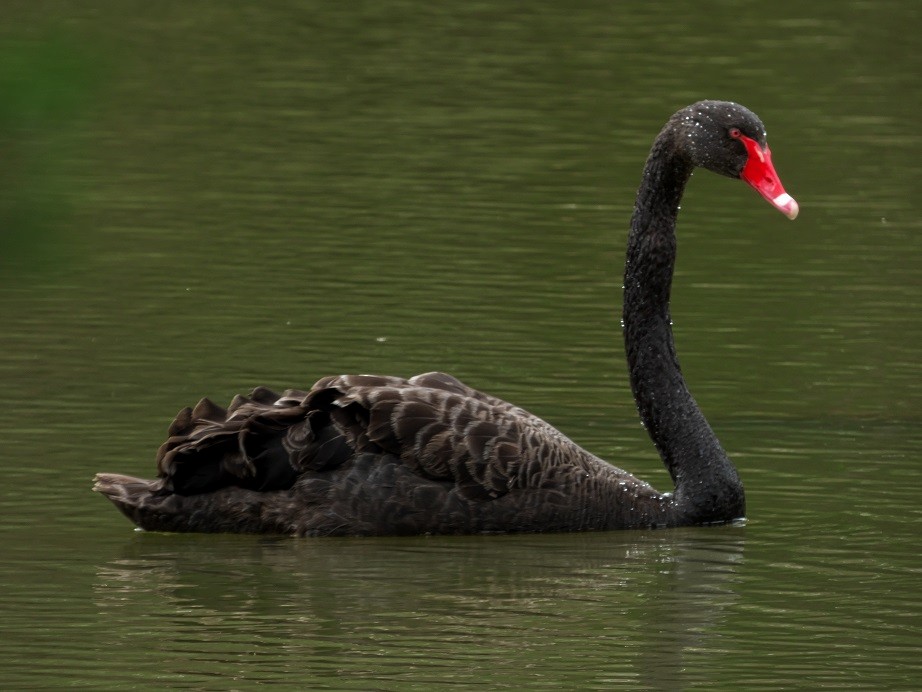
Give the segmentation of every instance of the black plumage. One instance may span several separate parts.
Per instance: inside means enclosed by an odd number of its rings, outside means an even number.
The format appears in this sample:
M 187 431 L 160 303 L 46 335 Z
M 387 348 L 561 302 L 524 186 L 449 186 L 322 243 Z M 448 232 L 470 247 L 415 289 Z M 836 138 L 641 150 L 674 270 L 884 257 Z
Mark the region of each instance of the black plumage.
M 676 112 L 656 138 L 646 164 L 631 223 L 625 272 L 624 331 L 631 386 L 643 421 L 675 483 L 674 493 L 661 493 L 639 479 L 584 450 L 546 422 L 516 406 L 470 388 L 448 374 L 430 373 L 409 378 L 346 374 L 322 379 L 307 391 L 290 390 L 279 395 L 263 387 L 233 401 L 226 410 L 206 399 L 178 413 L 157 456 L 158 478 L 149 481 L 110 473 L 97 474 L 95 489 L 108 497 L 127 517 L 145 530 L 278 533 L 304 536 L 434 534 L 592 530 L 655 527 L 729 522 L 745 515 L 745 500 L 739 476 L 688 390 L 673 345 L 669 301 L 675 257 L 675 224 L 682 192 L 695 165 L 754 183 L 743 173 L 753 141 L 767 153 L 763 123 L 750 111 L 734 103 L 705 101 Z

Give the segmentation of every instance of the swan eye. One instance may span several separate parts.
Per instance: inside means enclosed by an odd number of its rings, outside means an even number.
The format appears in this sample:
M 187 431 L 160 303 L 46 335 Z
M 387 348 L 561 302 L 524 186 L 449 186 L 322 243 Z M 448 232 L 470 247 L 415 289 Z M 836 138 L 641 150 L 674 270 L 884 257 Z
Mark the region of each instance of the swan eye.
M 729 131 L 730 138 L 731 137 L 735 139 L 739 139 L 742 135 L 741 131 L 737 128 L 731 128 Z

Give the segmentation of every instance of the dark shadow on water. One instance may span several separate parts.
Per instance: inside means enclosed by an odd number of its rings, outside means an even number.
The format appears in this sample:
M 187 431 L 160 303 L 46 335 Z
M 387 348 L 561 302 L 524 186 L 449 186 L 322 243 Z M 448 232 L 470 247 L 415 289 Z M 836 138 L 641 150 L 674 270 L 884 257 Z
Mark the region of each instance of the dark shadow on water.
M 736 586 L 745 544 L 745 530 L 739 527 L 652 532 L 398 539 L 328 539 L 302 540 L 240 536 L 136 534 L 116 555 L 98 567 L 94 599 L 111 620 L 144 616 L 153 628 L 160 623 L 168 630 L 161 639 L 178 643 L 171 655 L 182 661 L 185 655 L 174 630 L 179 621 L 194 630 L 195 649 L 208 640 L 222 647 L 239 636 L 254 636 L 254 622 L 266 638 L 292 642 L 306 670 L 321 674 L 320 662 L 335 656 L 341 675 L 358 678 L 368 673 L 370 645 L 393 660 L 407 654 L 430 663 L 434 675 L 446 660 L 475 676 L 515 659 L 515 666 L 540 671 L 549 666 L 548 647 L 561 659 L 552 668 L 562 676 L 566 667 L 582 670 L 587 685 L 603 684 L 606 679 L 635 679 L 654 688 L 683 681 L 688 655 L 714 647 L 715 630 L 737 597 Z M 232 652 L 212 652 L 216 663 Z M 387 679 L 390 674 L 381 667 L 375 674 Z M 287 659 L 280 658 L 277 673 L 282 673 Z M 484 649 L 484 637 L 493 643 Z

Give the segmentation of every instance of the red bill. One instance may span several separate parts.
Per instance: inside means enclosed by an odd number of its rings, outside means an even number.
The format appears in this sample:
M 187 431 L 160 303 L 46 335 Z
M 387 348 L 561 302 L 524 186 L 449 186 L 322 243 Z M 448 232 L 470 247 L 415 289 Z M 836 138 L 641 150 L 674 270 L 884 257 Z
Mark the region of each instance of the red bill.
M 779 177 L 772 164 L 770 151 L 767 146 L 763 149 L 758 142 L 740 133 L 737 137 L 743 142 L 749 155 L 746 163 L 741 173 L 741 178 L 755 189 L 772 205 L 792 220 L 797 217 L 799 210 L 798 203 L 784 189 Z

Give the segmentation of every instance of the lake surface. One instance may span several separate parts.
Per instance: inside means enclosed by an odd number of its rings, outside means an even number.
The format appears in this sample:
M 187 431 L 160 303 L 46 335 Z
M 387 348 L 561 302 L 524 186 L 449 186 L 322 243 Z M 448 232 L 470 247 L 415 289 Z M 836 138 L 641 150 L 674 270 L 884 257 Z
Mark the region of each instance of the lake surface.
M 919 91 L 921 6 L 914 1 L 882 2 L 677 3 L 429 3 L 260 4 L 242 8 L 223 3 L 4 3 L 0 42 L 0 376 L 7 398 L 0 430 L 0 676 L 4 687 L 248 689 L 269 682 L 304 689 L 574 688 L 621 689 L 913 688 L 922 674 L 922 319 Z M 746 526 L 570 535 L 338 540 L 139 533 L 89 487 L 97 470 L 152 475 L 155 451 L 175 411 L 205 395 L 222 402 L 257 385 L 306 387 L 322 375 L 350 372 L 408 375 L 438 369 L 532 410 L 592 451 L 666 489 L 668 478 L 637 419 L 627 382 L 618 321 L 623 251 L 633 199 L 649 144 L 672 111 L 700 98 L 732 99 L 755 109 L 767 124 L 775 164 L 802 213 L 792 224 L 742 184 L 696 174 L 682 206 L 673 306 L 677 345 L 691 389 L 738 467 L 748 490 Z

